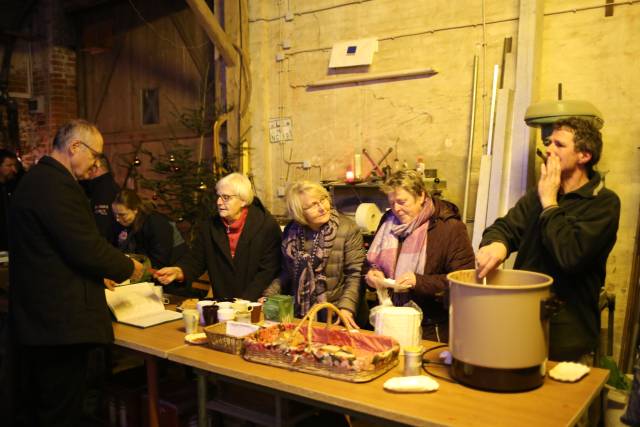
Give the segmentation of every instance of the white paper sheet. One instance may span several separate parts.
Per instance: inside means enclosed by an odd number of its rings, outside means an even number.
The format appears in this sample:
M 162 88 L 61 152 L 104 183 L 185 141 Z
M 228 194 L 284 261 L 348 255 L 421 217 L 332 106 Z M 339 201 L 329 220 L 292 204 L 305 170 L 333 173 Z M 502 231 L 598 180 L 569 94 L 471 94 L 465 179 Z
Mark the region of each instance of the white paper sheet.
M 132 285 L 122 286 L 116 287 L 114 291 L 105 289 L 105 293 L 108 305 L 115 316 L 118 322 L 144 328 L 174 320 L 180 319 L 183 314 L 170 310 L 166 310 L 162 301 L 154 292 L 154 284 L 149 282 L 145 282 Z

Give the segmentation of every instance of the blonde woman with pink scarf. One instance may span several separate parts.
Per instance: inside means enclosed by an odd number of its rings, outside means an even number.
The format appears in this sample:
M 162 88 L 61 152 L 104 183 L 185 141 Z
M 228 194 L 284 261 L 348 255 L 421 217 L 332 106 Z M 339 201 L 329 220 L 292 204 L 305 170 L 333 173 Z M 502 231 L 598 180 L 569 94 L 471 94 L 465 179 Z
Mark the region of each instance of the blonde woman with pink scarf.
M 385 287 L 385 279 L 394 279 L 397 288 L 404 288 L 402 292 L 392 293 L 393 305 L 405 305 L 411 300 L 423 310 L 423 338 L 444 342 L 448 342 L 448 284 L 445 275 L 452 271 L 475 268 L 474 254 L 466 229 L 454 204 L 443 200 L 431 198 L 426 189 L 422 175 L 413 170 L 403 170 L 393 174 L 384 183 L 382 190 L 386 193 L 390 208 L 383 217 L 367 255 L 368 271 L 365 278 L 368 285 L 376 289 Z

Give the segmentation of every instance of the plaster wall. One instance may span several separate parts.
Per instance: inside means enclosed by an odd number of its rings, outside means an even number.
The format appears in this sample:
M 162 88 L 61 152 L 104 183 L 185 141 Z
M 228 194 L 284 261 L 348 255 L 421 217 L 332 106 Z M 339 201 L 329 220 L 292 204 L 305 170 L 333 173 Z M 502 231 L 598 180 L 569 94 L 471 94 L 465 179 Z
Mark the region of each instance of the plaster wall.
M 396 149 L 389 157 L 390 161 L 396 157 L 414 167 L 418 156 L 423 156 L 427 168 L 438 169 L 438 176 L 448 181 L 444 197 L 459 205 L 463 204 L 469 134 L 473 59 L 476 53 L 480 58 L 479 86 L 468 212 L 473 216 L 480 160 L 489 122 L 492 65 L 501 63 L 504 38 L 513 37 L 513 51 L 505 56 L 504 88 L 513 88 L 517 45 L 519 2 L 513 0 L 475 1 L 413 0 L 313 1 L 290 0 L 250 2 L 250 38 L 251 72 L 253 83 L 251 137 L 251 161 L 259 195 L 276 214 L 286 213 L 277 189 L 298 178 L 341 180 L 356 154 L 365 147 L 377 161 L 389 147 Z M 616 6 L 612 17 L 605 17 L 604 2 L 595 0 L 545 1 L 540 62 L 536 100 L 556 99 L 558 82 L 563 82 L 564 99 L 589 99 L 602 111 L 605 121 L 603 132 L 605 147 L 599 170 L 607 172 L 606 183 L 621 196 L 623 209 L 617 243 L 608 263 L 607 288 L 617 294 L 615 349 L 618 353 L 624 318 L 640 197 L 638 140 L 640 125 L 632 119 L 636 99 L 640 98 L 640 87 L 631 83 L 639 74 L 637 59 L 640 53 L 640 2 Z M 376 36 L 380 44 L 371 67 L 335 73 L 329 70 L 330 47 L 335 42 Z M 431 67 L 439 73 L 434 76 L 342 85 L 313 90 L 306 86 L 309 82 L 340 76 L 404 70 Z M 291 117 L 293 140 L 285 143 L 269 143 L 269 118 Z M 311 163 L 310 170 L 286 161 Z M 369 163 L 363 158 L 363 172 L 369 172 Z M 278 52 L 284 54 L 284 61 L 275 61 Z M 292 47 L 282 48 L 287 40 Z
M 453 9 L 448 2 L 419 1 L 405 2 L 379 0 L 344 4 L 326 1 L 289 3 L 295 19 L 285 22 L 286 2 L 251 2 L 250 24 L 251 68 L 254 87 L 252 102 L 252 162 L 259 191 L 276 213 L 285 213 L 282 201 L 275 190 L 298 178 L 331 180 L 342 179 L 354 156 L 365 148 L 377 162 L 388 148 L 397 149 L 397 157 L 414 168 L 418 156 L 423 157 L 427 168 L 438 169 L 438 175 L 448 181 L 446 197 L 462 206 L 463 200 L 471 101 L 472 67 L 474 54 L 481 54 L 483 37 L 482 14 L 481 8 Z M 379 49 L 369 70 L 346 70 L 346 76 L 421 68 L 433 68 L 439 75 L 338 86 L 321 89 L 309 89 L 307 84 L 327 77 L 331 45 L 336 41 L 378 36 Z M 517 30 L 517 4 L 508 5 L 488 2 L 485 11 L 486 21 L 500 21 L 486 27 L 488 76 L 481 73 L 478 118 L 482 124 L 482 106 L 487 105 L 484 119 L 488 122 L 488 99 L 491 87 L 491 67 L 500 61 L 504 37 L 513 37 Z M 268 121 L 280 117 L 291 117 L 293 124 L 293 142 L 269 144 Z M 482 149 L 483 126 L 476 126 L 476 153 Z M 313 167 L 306 170 L 299 165 L 288 166 L 284 161 L 309 162 Z M 371 166 L 363 156 L 363 173 L 367 173 Z M 282 49 L 283 40 L 291 41 L 291 49 Z M 275 60 L 277 52 L 284 52 L 285 60 Z M 396 156 L 395 150 L 387 159 L 392 161 Z

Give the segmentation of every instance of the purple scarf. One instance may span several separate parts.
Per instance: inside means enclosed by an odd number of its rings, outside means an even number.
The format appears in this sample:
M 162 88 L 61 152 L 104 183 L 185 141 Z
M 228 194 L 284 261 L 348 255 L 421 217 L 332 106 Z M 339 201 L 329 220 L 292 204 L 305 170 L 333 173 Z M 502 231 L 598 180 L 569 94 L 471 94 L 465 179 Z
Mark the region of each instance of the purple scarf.
M 329 221 L 321 227 L 314 237 L 310 252 L 305 252 L 305 232 L 308 228 L 295 222 L 292 223 L 282 241 L 282 251 L 284 256 L 293 262 L 292 282 L 296 289 L 295 304 L 295 312 L 298 317 L 304 316 L 315 303 L 326 302 L 326 278 L 325 271 L 329 255 L 335 239 L 339 224 L 336 210 L 332 209 Z

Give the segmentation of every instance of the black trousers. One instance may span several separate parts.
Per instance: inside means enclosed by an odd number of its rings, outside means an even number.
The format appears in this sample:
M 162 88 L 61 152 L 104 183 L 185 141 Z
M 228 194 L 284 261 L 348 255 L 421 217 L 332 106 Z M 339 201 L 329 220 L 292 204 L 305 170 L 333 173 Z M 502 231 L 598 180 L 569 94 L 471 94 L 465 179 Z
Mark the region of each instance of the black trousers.
M 78 426 L 82 415 L 89 353 L 95 346 L 88 344 L 77 344 L 57 346 L 33 346 L 15 345 L 13 361 L 13 408 L 12 426 L 73 427 Z

